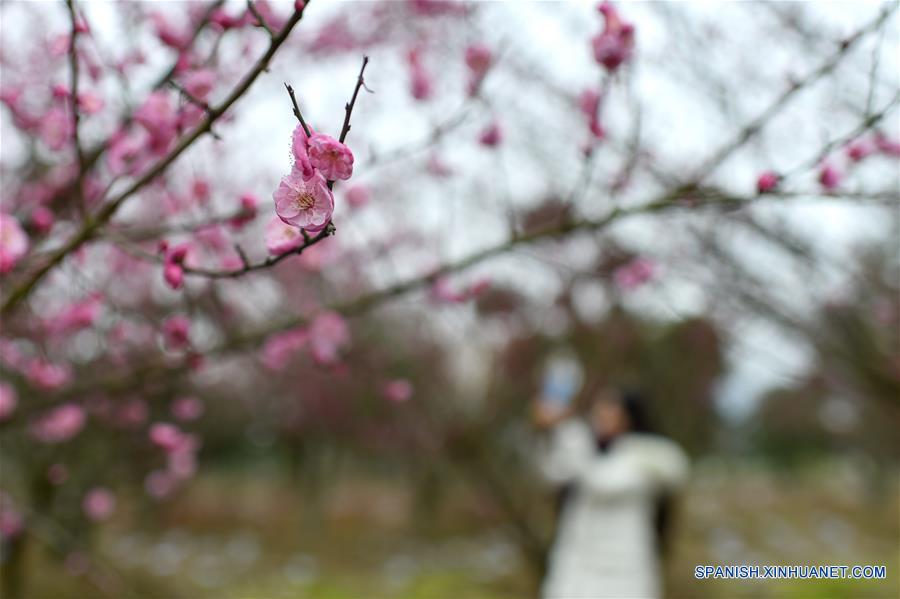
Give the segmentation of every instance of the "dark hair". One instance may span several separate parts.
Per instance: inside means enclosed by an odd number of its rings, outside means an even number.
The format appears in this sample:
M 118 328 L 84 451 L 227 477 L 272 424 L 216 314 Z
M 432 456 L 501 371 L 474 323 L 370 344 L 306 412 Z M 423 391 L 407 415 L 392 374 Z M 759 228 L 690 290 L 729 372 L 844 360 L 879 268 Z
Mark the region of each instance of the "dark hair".
M 629 420 L 629 432 L 640 433 L 658 434 L 651 415 L 650 402 L 649 398 L 639 390 L 631 388 L 609 387 L 597 383 L 592 389 L 589 396 L 589 401 L 594 401 L 598 393 L 606 389 L 612 390 L 616 399 L 624 410 Z M 654 514 L 654 525 L 657 535 L 657 549 L 662 554 L 666 553 L 669 544 L 673 506 L 673 501 L 671 495 L 663 493 L 657 499 Z M 557 500 L 559 514 L 577 490 L 572 484 L 567 484 L 558 490 Z M 615 440 L 603 440 L 596 438 L 597 450 L 601 452 L 608 451 Z

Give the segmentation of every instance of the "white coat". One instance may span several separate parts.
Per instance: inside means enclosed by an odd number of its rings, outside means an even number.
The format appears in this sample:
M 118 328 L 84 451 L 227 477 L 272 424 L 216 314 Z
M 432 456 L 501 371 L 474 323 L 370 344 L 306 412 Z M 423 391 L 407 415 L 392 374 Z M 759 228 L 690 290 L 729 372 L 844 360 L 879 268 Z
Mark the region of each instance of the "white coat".
M 673 492 L 686 481 L 689 467 L 687 456 L 679 446 L 665 438 L 651 434 L 631 433 L 618 437 L 607 452 L 597 452 L 593 434 L 585 422 L 570 420 L 555 427 L 541 453 L 540 468 L 546 479 L 554 484 L 573 483 L 574 489 L 561 514 L 555 542 L 550 555 L 548 574 L 541 589 L 544 599 L 655 599 L 662 595 L 655 523 L 655 510 L 660 494 Z

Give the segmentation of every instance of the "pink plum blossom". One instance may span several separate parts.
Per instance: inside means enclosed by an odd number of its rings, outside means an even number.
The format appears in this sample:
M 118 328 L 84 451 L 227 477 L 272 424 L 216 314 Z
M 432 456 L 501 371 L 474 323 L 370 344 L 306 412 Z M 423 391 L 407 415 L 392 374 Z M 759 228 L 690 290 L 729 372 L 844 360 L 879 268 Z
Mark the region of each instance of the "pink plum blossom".
M 36 358 L 29 363 L 25 373 L 26 377 L 36 386 L 49 391 L 56 390 L 68 384 L 72 377 L 71 370 L 66 364 L 55 364 Z
M 309 138 L 303 126 L 298 124 L 292 133 L 292 140 L 291 144 L 294 170 L 299 170 L 304 180 L 310 179 L 315 173 L 309 157 Z M 314 135 L 315 131 L 310 127 L 310 134 Z
M 94 294 L 87 298 L 74 303 L 64 308 L 57 314 L 46 322 L 48 330 L 51 334 L 64 335 L 83 329 L 91 327 L 99 315 L 102 308 L 102 297 L 98 294 Z
M 205 100 L 215 86 L 216 79 L 216 75 L 214 71 L 209 69 L 198 69 L 191 72 L 184 76 L 183 81 L 183 88 L 193 97 L 199 100 Z
M 438 303 L 450 303 L 448 304 L 462 303 L 473 299 L 489 288 L 491 282 L 487 279 L 480 279 L 468 287 L 458 291 L 453 289 L 449 278 L 445 276 L 438 276 L 432 284 L 430 291 L 431 299 Z
M 656 275 L 656 267 L 653 262 L 645 258 L 637 258 L 616 269 L 614 273 L 614 278 L 617 285 L 624 290 L 629 291 L 637 288 L 650 281 Z
M 163 322 L 163 333 L 165 344 L 168 349 L 182 349 L 186 347 L 190 344 L 189 332 L 190 326 L 190 320 L 183 316 L 174 316 Z
M 877 148 L 875 144 L 868 140 L 858 139 L 847 144 L 845 150 L 848 158 L 853 162 L 859 162 L 875 152 Z
M 14 412 L 17 404 L 17 394 L 15 388 L 9 384 L 4 382 L 0 382 L 0 422 L 8 420 Z
M 273 195 L 277 215 L 286 223 L 301 228 L 309 232 L 318 232 L 325 228 L 331 220 L 334 208 L 333 195 L 327 184 L 325 177 L 318 172 L 306 181 L 298 170 L 294 169 L 290 175 L 283 177 L 279 186 Z
M 30 219 L 31 227 L 39 234 L 46 234 L 51 230 L 55 221 L 54 212 L 45 206 L 37 206 L 31 211 Z
M 270 3 L 266 0 L 255 0 L 254 4 L 258 13 L 262 18 L 267 26 L 274 31 L 277 31 L 284 27 L 285 19 L 278 15 L 274 12 Z M 250 12 L 250 16 L 247 17 L 251 24 L 258 24 L 258 18 Z
M 115 512 L 116 502 L 115 496 L 109 489 L 102 487 L 95 487 L 87 492 L 82 501 L 82 508 L 86 516 L 91 520 L 97 522 L 108 519 Z
M 370 192 L 367 186 L 358 185 L 353 185 L 348 188 L 345 193 L 346 199 L 349 205 L 354 208 L 359 208 L 368 203 L 370 196 Z
M 385 383 L 382 388 L 383 396 L 391 402 L 400 403 L 407 401 L 413 396 L 413 385 L 406 379 L 395 379 Z
M 145 151 L 149 137 L 144 131 L 131 134 L 121 131 L 112 135 L 109 141 L 106 156 L 107 165 L 111 174 L 118 176 L 126 174 L 133 175 L 139 172 L 149 160 L 149 154 Z
M 602 96 L 596 89 L 585 89 L 579 97 L 579 107 L 581 111 L 587 119 L 590 132 L 598 139 L 604 138 L 605 132 L 599 120 L 599 113 Z
M 149 473 L 145 478 L 144 483 L 144 487 L 147 493 L 152 497 L 159 499 L 165 498 L 171 494 L 175 488 L 176 482 L 174 478 L 167 472 L 160 470 L 156 470 Z
M 66 403 L 43 414 L 31 424 L 30 432 L 38 440 L 45 443 L 58 443 L 68 441 L 80 433 L 86 422 L 85 410 L 79 405 L 72 403 Z
M 146 402 L 140 399 L 132 399 L 125 402 L 117 411 L 116 416 L 116 420 L 118 424 L 124 427 L 137 427 L 143 425 L 148 418 L 149 412 Z
M 483 74 L 490 67 L 492 60 L 492 52 L 488 47 L 482 44 L 472 44 L 465 49 L 465 61 L 470 70 L 474 73 L 479 74 Z
M 171 96 L 168 92 L 160 90 L 150 94 L 144 102 L 134 113 L 134 120 L 145 129 L 150 136 L 150 146 L 152 151 L 158 154 L 165 153 L 177 135 L 178 117 Z
M 309 329 L 309 342 L 313 357 L 318 363 L 329 364 L 336 362 L 340 352 L 349 342 L 350 338 L 348 326 L 343 318 L 335 312 L 324 312 L 315 317 Z
M 274 371 L 282 370 L 288 363 L 293 355 L 306 344 L 309 339 L 309 335 L 307 331 L 303 329 L 295 329 L 274 335 L 267 339 L 262 349 L 261 356 L 261 362 L 268 369 Z
M 876 146 L 880 152 L 886 155 L 894 157 L 900 157 L 900 141 L 896 140 L 892 140 L 880 133 L 875 136 L 875 142 Z
M 408 52 L 408 63 L 410 71 L 410 94 L 417 100 L 427 100 L 433 95 L 433 87 L 432 78 L 421 62 L 421 48 L 414 48 Z
M 502 132 L 498 122 L 494 121 L 487 128 L 483 130 L 479 137 L 479 143 L 484 146 L 492 148 L 498 146 L 501 142 L 503 137 Z
M 174 417 L 179 420 L 185 422 L 196 420 L 204 413 L 204 405 L 200 400 L 194 397 L 183 397 L 174 401 L 171 407 L 171 411 Z
M 184 277 L 183 269 L 179 264 L 171 263 L 166 263 L 164 266 L 163 273 L 164 279 L 169 286 L 173 289 L 178 289 L 182 286 Z
M 78 99 L 77 99 L 79 111 L 83 114 L 90 115 L 98 113 L 104 108 L 105 104 L 104 100 L 101 97 L 94 93 L 89 91 L 78 93 Z
M 191 33 L 184 27 L 180 28 L 176 27 L 165 15 L 160 12 L 154 12 L 149 15 L 155 27 L 155 32 L 160 41 L 167 46 L 176 50 L 182 50 L 190 44 L 191 38 Z
M 174 425 L 164 422 L 160 422 L 152 425 L 149 432 L 149 437 L 151 442 L 167 452 L 175 451 L 182 447 L 187 441 L 188 437 Z
M 451 166 L 445 162 L 438 154 L 430 154 L 426 163 L 426 171 L 431 175 L 437 178 L 445 178 L 451 176 L 454 172 Z
M 294 226 L 284 223 L 278 215 L 274 215 L 265 228 L 265 241 L 268 252 L 272 255 L 280 255 L 294 250 L 302 245 L 304 240 L 301 234 L 301 230 Z
M 352 175 L 354 159 L 353 154 L 347 146 L 327 135 L 315 133 L 308 139 L 308 152 L 310 163 L 329 181 L 349 179 Z
M 50 149 L 56 151 L 61 150 L 69 141 L 72 137 L 74 129 L 74 125 L 71 118 L 64 108 L 52 108 L 42 118 L 40 124 L 40 137 L 44 144 Z
M 824 164 L 819 172 L 818 181 L 825 190 L 830 191 L 835 189 L 841 183 L 842 176 L 839 170 L 831 164 Z
M 240 196 L 240 213 L 231 219 L 229 223 L 233 229 L 238 230 L 255 219 L 257 215 L 257 207 L 259 202 L 255 195 L 249 193 L 245 193 Z
M 182 265 L 186 260 L 191 249 L 190 244 L 184 243 L 170 248 L 164 247 L 164 265 L 163 274 L 165 282 L 173 289 L 178 289 L 183 285 L 184 273 Z
M 26 253 L 29 246 L 29 242 L 28 237 L 16 218 L 8 214 L 0 213 L 0 274 L 9 272 Z
M 611 72 L 615 71 L 625 62 L 631 58 L 634 47 L 634 25 L 624 22 L 610 2 L 604 1 L 599 5 L 598 10 L 605 18 L 604 30 L 591 40 L 595 60 Z
M 758 176 L 757 183 L 757 190 L 760 194 L 772 192 L 778 186 L 779 180 L 778 174 L 772 171 L 765 171 Z

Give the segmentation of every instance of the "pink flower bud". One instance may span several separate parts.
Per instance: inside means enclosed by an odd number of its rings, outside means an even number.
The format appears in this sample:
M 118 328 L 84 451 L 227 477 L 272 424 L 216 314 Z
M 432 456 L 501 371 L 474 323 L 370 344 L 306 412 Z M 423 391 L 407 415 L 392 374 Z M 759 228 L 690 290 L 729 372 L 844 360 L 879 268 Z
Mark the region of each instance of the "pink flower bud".
M 385 398 L 391 402 L 400 403 L 407 401 L 413 396 L 413 385 L 406 379 L 395 379 L 385 383 L 382 389 L 382 393 Z
M 180 265 L 173 263 L 167 263 L 164 267 L 163 275 L 166 282 L 172 289 L 176 290 L 181 288 L 184 278 L 184 273 L 182 268 Z
M 777 186 L 779 182 L 779 177 L 774 171 L 765 171 L 758 176 L 757 183 L 757 190 L 760 194 L 772 192 Z
M 479 137 L 479 143 L 486 147 L 495 148 L 501 143 L 503 138 L 501 128 L 497 122 L 493 122 L 484 130 L 482 132 Z
M 830 191 L 836 188 L 840 183 L 842 177 L 840 172 L 833 166 L 829 164 L 825 164 L 820 171 L 818 180 L 824 189 Z
M 116 502 L 115 497 L 111 491 L 102 487 L 97 487 L 90 490 L 85 496 L 82 503 L 82 507 L 84 512 L 88 518 L 94 521 L 102 521 L 108 519 L 115 512 Z

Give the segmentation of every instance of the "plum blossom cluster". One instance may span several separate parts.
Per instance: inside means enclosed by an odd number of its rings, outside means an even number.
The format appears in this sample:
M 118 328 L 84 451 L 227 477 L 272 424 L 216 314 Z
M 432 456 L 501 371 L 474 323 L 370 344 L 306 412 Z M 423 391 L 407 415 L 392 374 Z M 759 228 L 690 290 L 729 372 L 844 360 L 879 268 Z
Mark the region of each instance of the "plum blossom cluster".
M 276 213 L 282 222 L 306 233 L 317 233 L 322 231 L 330 224 L 334 209 L 333 182 L 337 180 L 347 180 L 352 176 L 354 159 L 352 152 L 346 145 L 325 134 L 317 133 L 300 123 L 292 134 L 292 146 L 293 165 L 290 173 L 283 177 L 273 195 Z M 266 240 L 271 250 L 276 249 L 275 253 L 283 253 L 283 248 L 290 245 L 290 235 L 272 226 L 268 232 L 271 236 Z
M 308 327 L 299 327 L 271 336 L 264 345 L 261 354 L 261 362 L 269 370 L 278 371 L 284 369 L 295 355 L 303 348 L 308 348 L 310 354 L 316 363 L 322 365 L 331 365 L 337 363 L 350 341 L 349 329 L 345 320 L 337 312 L 327 311 L 315 316 Z
M 623 20 L 613 5 L 607 1 L 603 1 L 598 7 L 598 12 L 604 16 L 604 29 L 591 40 L 594 59 L 611 73 L 617 71 L 621 65 L 630 60 L 633 54 L 635 45 L 635 29 L 633 24 Z

